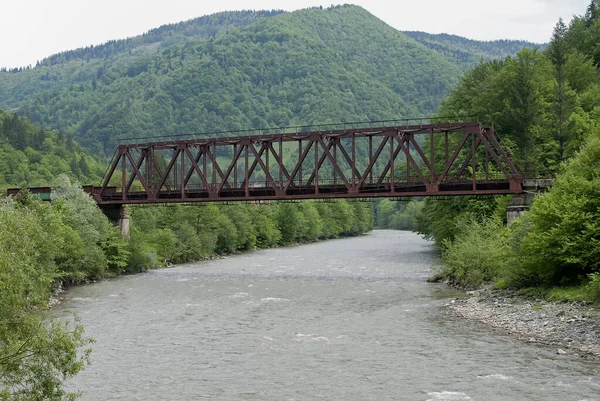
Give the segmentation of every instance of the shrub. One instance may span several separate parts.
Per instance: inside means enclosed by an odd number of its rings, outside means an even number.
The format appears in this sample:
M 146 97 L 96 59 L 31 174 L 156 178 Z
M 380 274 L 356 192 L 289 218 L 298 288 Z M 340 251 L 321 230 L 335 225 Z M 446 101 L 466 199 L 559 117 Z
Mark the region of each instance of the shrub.
M 506 242 L 503 232 L 504 228 L 502 222 L 496 219 L 486 219 L 481 221 L 470 215 L 458 221 L 456 229 L 456 235 L 454 240 L 444 240 L 442 246 L 442 265 L 439 274 L 453 283 L 462 286 L 471 288 L 480 286 L 496 279 L 507 272 L 511 254 L 510 249 Z
M 586 288 L 587 288 L 590 297 L 592 301 L 596 303 L 600 303 L 600 273 L 593 273 L 588 276 L 589 280 L 589 281 Z

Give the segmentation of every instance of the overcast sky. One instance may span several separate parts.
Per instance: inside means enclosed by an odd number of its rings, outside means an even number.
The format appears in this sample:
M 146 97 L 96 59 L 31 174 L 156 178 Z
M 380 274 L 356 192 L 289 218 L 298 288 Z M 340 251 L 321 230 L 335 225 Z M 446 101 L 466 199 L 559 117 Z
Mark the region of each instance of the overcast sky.
M 187 0 L 12 0 L 2 3 L 2 21 L 0 25 L 0 66 L 11 67 L 26 66 L 55 53 L 137 35 L 164 24 L 177 22 L 225 10 L 257 9 L 277 9 L 294 10 L 318 5 L 328 6 L 332 3 L 308 0 L 221 0 L 215 1 Z M 523 39 L 539 43 L 547 42 L 559 17 L 569 22 L 574 14 L 583 15 L 591 0 L 500 0 L 356 0 L 347 2 L 360 5 L 389 24 L 400 30 L 418 30 L 433 33 L 450 33 L 478 40 L 508 39 Z

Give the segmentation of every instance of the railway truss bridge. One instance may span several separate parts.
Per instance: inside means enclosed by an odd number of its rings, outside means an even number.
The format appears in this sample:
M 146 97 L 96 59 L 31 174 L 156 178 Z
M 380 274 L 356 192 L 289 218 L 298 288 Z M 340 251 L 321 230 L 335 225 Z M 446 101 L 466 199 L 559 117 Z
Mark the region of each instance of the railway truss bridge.
M 232 201 L 259 201 L 305 199 L 517 194 L 522 192 L 522 177 L 498 141 L 492 127 L 486 127 L 477 122 L 417 125 L 356 127 L 337 130 L 233 136 L 217 136 L 192 139 L 126 143 L 119 145 L 100 187 L 86 187 L 100 206 L 132 204 Z
M 124 213 L 123 205 L 237 201 L 260 202 L 278 200 L 353 198 L 498 195 L 523 193 L 524 179 L 499 142 L 492 127 L 476 122 L 398 125 L 393 122 L 349 124 L 340 127 L 320 126 L 316 128 L 282 128 L 258 135 L 246 132 L 211 134 L 189 139 L 135 140 L 119 144 L 101 185 L 84 187 L 109 217 Z

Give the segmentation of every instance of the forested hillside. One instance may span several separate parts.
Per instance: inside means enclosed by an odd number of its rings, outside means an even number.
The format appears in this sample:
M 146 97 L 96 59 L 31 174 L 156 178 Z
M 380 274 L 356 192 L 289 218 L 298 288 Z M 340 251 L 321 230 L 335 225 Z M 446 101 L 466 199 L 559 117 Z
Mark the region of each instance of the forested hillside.
M 502 59 L 515 54 L 524 48 L 544 48 L 546 45 L 538 45 L 527 41 L 509 40 L 479 41 L 448 34 L 430 34 L 425 32 L 415 31 L 404 31 L 403 33 L 431 49 L 441 54 L 450 62 L 473 66 L 477 64 L 481 61 L 491 61 L 497 59 Z
M 98 183 L 105 172 L 105 163 L 75 142 L 70 136 L 66 136 L 59 132 L 48 131 L 15 114 L 8 114 L 0 110 L 0 191 L 4 192 L 9 187 L 49 186 L 59 174 L 66 174 L 85 183 Z
M 492 58 L 516 51 L 522 42 L 493 43 L 473 42 L 466 46 L 460 38 L 452 38 L 431 46 L 432 40 L 415 39 L 392 28 L 358 6 L 338 6 L 327 9 L 316 8 L 292 12 L 236 12 L 222 13 L 156 29 L 138 37 L 62 53 L 43 60 L 34 68 L 0 72 L 0 107 L 28 117 L 42 126 L 58 130 L 98 153 L 111 153 L 117 137 L 131 137 L 184 134 L 202 132 L 401 118 L 430 115 L 438 109 L 440 101 L 457 83 L 460 76 L 478 57 Z M 461 57 L 450 56 L 458 50 Z
M 557 177 L 554 185 L 548 193 L 536 196 L 532 209 L 507 229 L 503 223 L 508 199 L 454 199 L 442 202 L 426 200 L 419 222 L 419 230 L 442 246 L 444 265 L 440 275 L 462 285 L 476 286 L 492 282 L 501 287 L 535 287 L 539 291 L 548 291 L 555 296 L 600 301 L 600 182 L 597 175 L 600 170 L 600 58 L 596 44 L 600 42 L 600 4 L 593 0 L 584 15 L 577 17 L 567 27 L 561 19 L 556 25 L 551 42 L 544 51 L 526 49 L 504 60 L 483 63 L 467 73 L 459 85 L 443 103 L 439 113 L 446 116 L 473 114 L 487 117 L 486 123 L 493 122 L 505 147 L 509 148 L 522 171 L 539 176 Z M 574 290 L 563 290 L 565 285 L 575 285 Z M 558 285 L 560 289 L 549 289 Z

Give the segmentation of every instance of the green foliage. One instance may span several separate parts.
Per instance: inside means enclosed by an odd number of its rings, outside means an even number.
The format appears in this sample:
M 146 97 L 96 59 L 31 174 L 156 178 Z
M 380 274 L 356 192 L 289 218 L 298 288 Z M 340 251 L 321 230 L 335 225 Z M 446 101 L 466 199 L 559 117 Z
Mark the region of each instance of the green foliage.
M 275 208 L 271 207 L 261 207 L 253 209 L 252 213 L 252 225 L 253 225 L 257 240 L 257 247 L 262 248 L 266 248 L 275 246 L 281 243 L 282 239 L 281 235 L 281 231 L 275 219 Z
M 8 114 L 0 110 L 0 192 L 9 187 L 25 187 L 48 186 L 56 176 L 63 174 L 87 182 L 99 182 L 105 168 L 98 159 L 91 156 L 78 145 L 66 139 L 58 133 L 46 131 L 34 125 L 26 119 L 13 114 Z
M 600 273 L 593 273 L 588 276 L 589 280 L 588 285 L 587 283 L 586 289 L 589 291 L 590 297 L 595 303 L 600 303 Z
M 482 220 L 473 216 L 465 215 L 456 225 L 455 236 L 454 240 L 445 239 L 442 243 L 443 248 L 442 255 L 442 264 L 439 275 L 453 283 L 465 287 L 477 287 L 495 280 L 507 271 L 510 264 L 510 250 L 503 235 L 501 235 L 503 225 L 502 221 L 491 219 Z
M 102 250 L 106 258 L 107 267 L 108 271 L 114 274 L 121 274 L 129 272 L 128 266 L 131 260 L 132 255 L 127 242 L 121 235 L 120 230 L 116 227 L 112 227 L 107 231 L 107 235 L 101 245 Z
M 423 200 L 412 200 L 408 202 L 396 202 L 388 199 L 384 199 L 376 202 L 375 212 L 376 218 L 375 223 L 377 227 L 394 229 L 398 230 L 417 231 L 418 227 L 417 220 L 420 215 L 424 202 Z
M 331 202 L 304 201 L 299 203 L 233 204 L 229 205 L 209 203 L 195 206 L 143 207 L 131 207 L 132 233 L 130 244 L 135 240 L 138 244 L 134 248 L 129 245 L 129 267 L 133 272 L 141 266 L 150 267 L 166 263 L 177 263 L 191 261 L 216 255 L 232 253 L 260 248 L 316 241 L 321 239 L 362 234 L 372 229 L 374 217 L 370 203 L 340 201 Z
M 9 321 L 0 322 L 4 327 L 2 331 L 2 343 L 0 347 L 0 400 L 52 400 L 56 401 L 76 399 L 78 394 L 68 392 L 64 389 L 63 381 L 76 375 L 89 361 L 90 347 L 79 353 L 79 349 L 86 347 L 91 343 L 90 339 L 84 337 L 83 328 L 79 325 L 72 327 L 68 324 L 56 322 L 50 322 L 43 318 L 34 314 L 29 314 L 25 317 L 13 318 Z
M 375 224 L 373 219 L 375 219 L 373 207 L 371 203 L 362 202 L 358 201 L 359 202 L 350 202 L 354 209 L 353 223 L 348 235 L 357 235 L 362 234 L 369 231 L 373 229 Z
M 600 270 L 600 224 L 600 182 L 597 175 L 600 170 L 600 137 L 592 137 L 583 149 L 565 167 L 549 192 L 537 197 L 529 213 L 529 230 L 522 239 L 521 251 L 522 265 L 522 280 L 529 284 L 556 284 L 577 281 L 589 274 Z
M 105 251 L 108 251 L 111 256 L 112 269 L 119 270 L 119 259 L 118 250 L 124 251 L 124 247 L 118 244 L 114 235 L 108 235 L 112 232 L 109 220 L 99 210 L 94 200 L 76 184 L 72 184 L 67 176 L 61 175 L 56 181 L 52 191 L 51 198 L 64 212 L 64 220 L 77 234 L 77 246 L 68 262 L 63 263 L 63 272 L 73 280 L 92 279 L 104 277 L 107 273 L 109 265 Z
M 72 399 L 76 396 L 65 391 L 62 383 L 64 379 L 74 376 L 88 361 L 89 349 L 81 350 L 89 345 L 90 340 L 84 337 L 82 326 L 49 321 L 38 309 L 46 304 L 54 282 L 61 277 L 60 262 L 68 258 L 74 233 L 65 221 L 64 210 L 22 195 L 19 202 L 6 198 L 0 205 L 0 303 L 0 389 L 0 400 L 29 400 L 34 399 L 55 400 Z
M 491 61 L 495 59 L 502 59 L 515 54 L 524 48 L 532 49 L 540 46 L 536 44 L 524 41 L 512 40 L 478 41 L 448 34 L 432 34 L 416 31 L 409 31 L 404 33 L 431 49 L 443 55 L 447 60 L 455 63 L 466 64 L 471 67 L 483 61 Z
M 445 200 L 438 200 L 426 199 L 419 215 L 417 215 L 417 228 L 419 233 L 441 245 L 445 240 L 453 241 L 456 236 L 458 223 L 464 219 L 464 216 L 473 216 L 482 221 L 489 218 L 493 218 L 503 222 L 506 214 L 507 198 L 502 197 L 488 198 L 480 198 L 476 197 L 466 198 L 453 197 Z
M 543 295 L 548 299 L 555 302 L 597 302 L 596 295 L 593 282 L 586 285 L 564 286 L 548 288 Z

